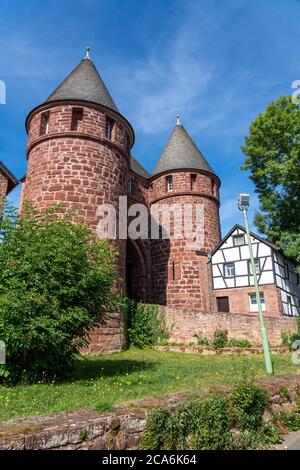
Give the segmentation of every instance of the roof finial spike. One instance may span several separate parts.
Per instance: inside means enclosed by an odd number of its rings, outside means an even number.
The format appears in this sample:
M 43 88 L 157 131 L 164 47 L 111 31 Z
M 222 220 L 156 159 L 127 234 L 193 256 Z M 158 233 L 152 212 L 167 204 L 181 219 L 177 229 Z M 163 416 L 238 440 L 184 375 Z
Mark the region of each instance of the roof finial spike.
M 86 47 L 86 54 L 85 59 L 90 59 L 90 47 Z
M 180 119 L 180 115 L 178 114 L 176 117 L 176 125 L 181 125 Z

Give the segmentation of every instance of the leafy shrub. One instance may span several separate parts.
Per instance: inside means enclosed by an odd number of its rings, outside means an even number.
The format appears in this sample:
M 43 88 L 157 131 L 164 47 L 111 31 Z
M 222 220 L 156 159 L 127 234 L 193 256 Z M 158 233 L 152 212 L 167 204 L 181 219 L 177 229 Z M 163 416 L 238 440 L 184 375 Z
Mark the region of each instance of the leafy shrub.
M 229 397 L 218 393 L 167 409 L 154 410 L 149 414 L 146 427 L 141 445 L 141 449 L 170 450 L 223 450 L 230 449 L 237 450 L 265 448 L 282 441 L 282 434 L 278 427 L 266 425 L 262 422 L 262 414 L 268 403 L 268 399 L 264 390 L 251 382 L 235 388 Z
M 207 337 L 203 336 L 200 334 L 195 334 L 195 336 L 197 340 L 197 345 L 200 346 L 208 346 L 210 345 L 209 341 Z
M 300 430 L 300 408 L 296 411 L 282 412 L 279 417 L 279 422 L 287 428 L 289 432 L 297 431 Z
M 178 449 L 200 449 L 204 450 L 229 448 L 231 440 L 230 425 L 230 411 L 228 398 L 217 394 L 201 401 L 194 401 L 178 406 L 171 410 L 167 409 L 155 410 L 151 412 L 148 418 L 146 429 L 142 440 L 141 449 L 147 449 L 165 450 Z
M 252 382 L 244 382 L 234 388 L 231 395 L 231 399 L 234 407 L 234 412 L 236 421 L 240 429 L 245 430 L 253 430 L 257 429 L 261 426 L 263 413 L 269 402 L 269 398 L 265 390 Z
M 282 345 L 292 349 L 293 342 L 297 340 L 300 340 L 300 336 L 299 325 L 300 323 L 297 317 L 298 329 L 298 333 L 293 333 L 290 331 L 286 330 L 281 333 L 282 343 Z
M 223 348 L 227 346 L 228 342 L 228 331 L 226 330 L 220 329 L 216 329 L 211 343 L 214 348 Z
M 131 345 L 140 349 L 153 346 L 157 344 L 165 343 L 169 336 L 165 320 L 165 316 L 159 307 L 155 305 L 137 303 L 131 300 L 127 300 L 126 314 L 127 320 L 127 333 L 129 345 Z
M 32 206 L 27 206 L 20 217 L 13 208 L 6 207 L 0 228 L 0 339 L 6 343 L 7 365 L 2 367 L 2 380 L 16 382 L 21 379 L 31 381 L 61 376 L 68 368 L 81 347 L 85 345 L 89 329 L 100 324 L 105 313 L 114 311 L 116 307 L 116 295 L 112 293 L 112 286 L 116 279 L 115 254 L 107 242 L 94 242 L 92 234 L 83 224 L 71 223 L 70 214 L 58 217 L 59 207 L 40 213 Z
M 247 348 L 251 348 L 252 345 L 251 344 L 247 339 L 232 339 L 229 341 L 229 345 L 233 347 Z

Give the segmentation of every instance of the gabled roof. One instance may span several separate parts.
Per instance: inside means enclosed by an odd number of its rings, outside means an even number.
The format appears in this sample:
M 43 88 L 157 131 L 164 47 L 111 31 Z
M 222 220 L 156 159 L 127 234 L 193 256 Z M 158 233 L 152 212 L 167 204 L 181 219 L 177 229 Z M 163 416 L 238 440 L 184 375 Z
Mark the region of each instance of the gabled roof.
M 19 181 L 1 161 L 0 162 L 0 172 L 2 172 L 6 178 L 7 178 L 8 182 L 7 194 L 13 190 L 19 183 Z
M 82 100 L 96 103 L 107 107 L 117 112 L 119 112 L 106 86 L 100 76 L 94 64 L 89 57 L 85 57 L 55 90 L 48 98 L 45 103 L 60 100 Z
M 205 158 L 199 150 L 181 123 L 178 121 L 171 134 L 158 162 L 152 174 L 154 176 L 167 171 L 182 169 L 188 169 L 203 170 L 213 174 L 215 174 Z
M 246 229 L 242 226 L 239 224 L 235 224 L 232 228 L 215 248 L 211 253 L 211 255 L 214 255 L 215 253 L 224 243 L 232 234 L 236 229 L 239 229 L 245 233 L 246 233 Z M 257 239 L 261 242 L 267 245 L 274 250 L 279 251 L 281 251 L 278 247 L 251 231 L 250 230 L 250 235 L 255 238 Z
M 143 166 L 131 155 L 130 158 L 130 170 L 137 174 L 138 175 L 143 177 L 146 179 L 147 179 L 151 176 L 149 174 Z

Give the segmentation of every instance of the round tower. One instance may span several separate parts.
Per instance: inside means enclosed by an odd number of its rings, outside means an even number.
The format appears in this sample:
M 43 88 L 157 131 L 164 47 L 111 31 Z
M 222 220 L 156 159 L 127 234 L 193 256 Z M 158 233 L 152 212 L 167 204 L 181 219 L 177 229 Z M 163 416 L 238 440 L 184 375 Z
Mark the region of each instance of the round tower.
M 56 89 L 45 102 L 31 111 L 26 120 L 26 127 L 28 135 L 27 152 L 28 165 L 26 179 L 23 191 L 23 199 L 33 201 L 41 211 L 57 203 L 63 202 L 67 208 L 80 207 L 78 215 L 84 219 L 88 226 L 95 230 L 99 221 L 97 217 L 97 207 L 102 204 L 112 204 L 118 212 L 119 196 L 127 195 L 127 174 L 129 165 L 130 151 L 134 141 L 134 132 L 130 124 L 119 112 L 89 55 L 89 49 L 87 55 L 62 83 Z M 125 240 L 118 241 L 120 274 L 125 275 Z
M 197 308 L 206 311 L 211 310 L 210 299 L 210 276 L 208 262 L 210 253 L 221 240 L 219 213 L 219 193 L 220 181 L 204 157 L 198 149 L 180 122 L 178 117 L 177 123 L 166 145 L 150 180 L 150 197 L 152 217 L 152 223 L 158 225 L 157 229 L 164 233 L 165 239 L 152 239 L 152 302 L 175 307 Z

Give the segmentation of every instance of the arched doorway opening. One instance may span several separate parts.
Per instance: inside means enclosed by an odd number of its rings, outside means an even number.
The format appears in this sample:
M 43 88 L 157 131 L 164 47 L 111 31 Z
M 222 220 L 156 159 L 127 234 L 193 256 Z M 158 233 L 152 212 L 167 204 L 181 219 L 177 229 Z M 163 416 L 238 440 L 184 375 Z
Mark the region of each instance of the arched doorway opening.
M 145 264 L 142 253 L 136 241 L 131 240 L 127 240 L 126 259 L 126 289 L 127 295 L 130 299 L 143 302 L 147 302 L 146 296 L 147 292 L 146 282 L 147 284 L 147 275 L 146 271 Z

